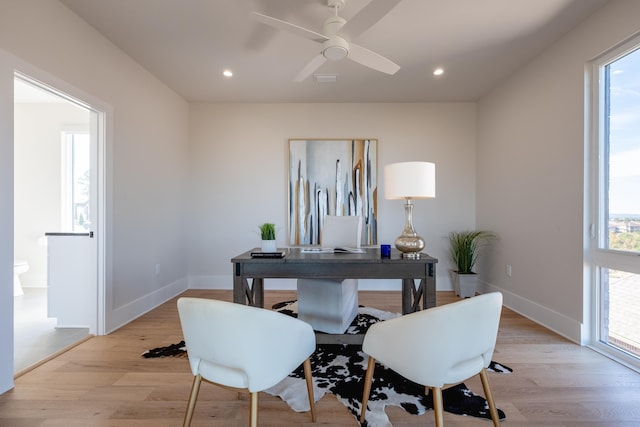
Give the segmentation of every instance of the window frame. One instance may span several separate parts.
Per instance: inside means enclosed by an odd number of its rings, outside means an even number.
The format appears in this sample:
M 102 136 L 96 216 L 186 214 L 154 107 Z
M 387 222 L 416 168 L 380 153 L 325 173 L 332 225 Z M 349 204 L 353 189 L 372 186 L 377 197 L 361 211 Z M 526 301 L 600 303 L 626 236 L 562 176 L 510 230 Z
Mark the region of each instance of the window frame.
M 604 269 L 626 271 L 640 275 L 640 253 L 608 248 L 609 232 L 608 200 L 609 154 L 608 149 L 609 123 L 605 116 L 608 112 L 609 100 L 609 76 L 605 67 L 633 52 L 640 54 L 640 33 L 632 37 L 608 50 L 587 64 L 586 69 L 585 119 L 587 136 L 585 140 L 587 146 L 585 152 L 585 209 L 588 228 L 585 234 L 585 276 L 584 309 L 586 314 L 583 337 L 588 336 L 586 342 L 588 346 L 633 369 L 640 372 L 640 359 L 624 351 L 603 342 L 602 335 L 601 318 L 603 314 L 605 301 L 602 295 L 602 277 Z

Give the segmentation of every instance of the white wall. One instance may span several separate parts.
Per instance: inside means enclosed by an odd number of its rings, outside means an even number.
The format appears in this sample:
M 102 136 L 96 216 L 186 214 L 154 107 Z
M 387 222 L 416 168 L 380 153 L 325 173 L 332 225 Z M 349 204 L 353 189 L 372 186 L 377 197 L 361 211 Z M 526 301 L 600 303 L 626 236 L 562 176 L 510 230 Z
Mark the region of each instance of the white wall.
M 4 361 L 13 354 L 12 323 L 13 191 L 13 171 L 12 108 L 13 69 L 17 69 L 72 91 L 86 95 L 109 111 L 107 127 L 107 222 L 106 245 L 106 331 L 112 330 L 187 287 L 187 255 L 186 222 L 183 217 L 187 170 L 188 106 L 186 102 L 57 1 L 21 0 L 3 0 L 0 4 L 0 48 L 16 57 L 5 61 L 0 76 L 0 155 L 1 170 L 0 199 L 0 292 L 9 298 L 0 298 L 0 344 L 4 350 L 0 365 L 0 392 L 11 386 L 12 364 Z M 155 264 L 161 264 L 160 275 L 155 274 Z
M 583 313 L 583 239 L 586 229 L 583 219 L 583 202 L 585 131 L 585 65 L 589 60 L 640 30 L 640 1 L 613 1 L 593 15 L 478 103 L 478 227 L 496 230 L 502 236 L 489 268 L 483 273 L 491 287 L 504 291 L 506 304 L 575 341 L 580 342 L 580 327 L 587 313 Z M 508 278 L 505 273 L 506 265 L 512 265 L 512 277 Z
M 14 258 L 26 260 L 29 264 L 29 270 L 20 276 L 23 287 L 42 287 L 47 285 L 47 248 L 39 240 L 47 232 L 67 231 L 61 229 L 62 196 L 61 191 L 61 131 L 84 124 L 84 130 L 89 131 L 89 112 L 71 104 L 17 104 L 14 111 L 14 191 Z
M 401 232 L 404 225 L 403 201 L 384 200 L 382 171 L 385 164 L 402 161 L 430 161 L 436 164 L 436 199 L 415 201 L 414 220 L 416 231 L 426 239 L 426 252 L 439 259 L 437 270 L 438 289 L 450 288 L 447 253 L 449 231 L 469 229 L 475 227 L 475 105 L 471 103 L 407 104 L 197 104 L 190 107 L 190 159 L 191 177 L 189 209 L 190 239 L 190 287 L 232 287 L 232 257 L 259 245 L 258 225 L 267 221 L 275 223 L 278 231 L 277 244 L 286 247 L 287 228 L 288 139 L 305 138 L 373 138 L 378 139 L 378 173 L 379 243 L 392 243 Z M 292 286 L 284 281 L 268 280 L 265 285 L 269 288 Z M 361 287 L 400 286 L 392 283 L 367 282 Z

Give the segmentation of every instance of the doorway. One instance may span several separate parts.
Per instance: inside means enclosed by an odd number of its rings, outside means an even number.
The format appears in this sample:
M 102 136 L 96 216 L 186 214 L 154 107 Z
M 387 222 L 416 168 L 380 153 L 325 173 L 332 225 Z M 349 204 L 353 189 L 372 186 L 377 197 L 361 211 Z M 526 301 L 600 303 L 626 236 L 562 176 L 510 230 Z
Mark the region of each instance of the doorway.
M 99 331 L 98 319 L 99 307 L 98 255 L 99 201 L 98 181 L 99 145 L 103 138 L 100 124 L 104 114 L 53 87 L 16 72 L 14 78 L 14 251 L 15 265 L 21 266 L 14 280 L 14 373 L 22 371 L 65 348 Z M 67 287 L 66 293 L 54 299 L 51 284 L 52 259 L 51 252 L 51 235 L 64 235 L 83 240 L 84 254 L 62 254 L 74 261 L 64 265 L 64 270 L 74 270 L 77 265 L 92 272 L 83 282 L 79 290 Z M 82 318 L 74 317 L 73 323 L 63 323 L 55 313 L 70 313 L 79 307 L 83 309 Z

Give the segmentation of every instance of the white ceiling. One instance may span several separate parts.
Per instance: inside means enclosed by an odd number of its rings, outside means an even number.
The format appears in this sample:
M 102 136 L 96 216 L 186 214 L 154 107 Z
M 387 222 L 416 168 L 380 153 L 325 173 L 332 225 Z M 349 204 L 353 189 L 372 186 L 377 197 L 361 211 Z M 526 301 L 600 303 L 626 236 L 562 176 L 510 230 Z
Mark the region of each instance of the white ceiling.
M 422 102 L 475 101 L 516 70 L 525 64 L 608 0 L 403 0 L 384 17 L 353 41 L 390 59 L 402 67 L 394 76 L 374 71 L 352 61 L 328 61 L 316 72 L 322 74 L 337 73 L 337 83 L 315 83 L 312 78 L 297 83 L 292 80 L 319 50 L 316 43 L 267 26 L 252 19 L 251 12 L 257 11 L 321 33 L 324 21 L 333 13 L 322 0 L 60 0 L 67 6 L 171 88 L 191 102 Z M 338 13 L 347 20 L 368 4 L 370 0 L 347 0 L 346 6 Z M 431 72 L 438 65 L 445 69 L 444 76 L 434 77 Z M 224 78 L 221 73 L 226 68 L 233 70 L 234 78 Z

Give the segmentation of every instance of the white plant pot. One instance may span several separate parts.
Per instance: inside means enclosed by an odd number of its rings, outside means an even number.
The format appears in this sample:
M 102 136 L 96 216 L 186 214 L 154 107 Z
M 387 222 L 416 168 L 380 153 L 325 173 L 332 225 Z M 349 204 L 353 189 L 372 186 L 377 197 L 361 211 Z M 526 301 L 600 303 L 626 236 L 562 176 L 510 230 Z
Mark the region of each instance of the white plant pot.
M 275 252 L 277 251 L 276 240 L 262 240 L 261 243 L 261 248 L 262 252 Z
M 453 288 L 456 295 L 459 295 L 460 291 L 458 276 L 457 271 L 453 270 L 449 270 L 450 278 L 452 285 Z
M 476 273 L 464 274 L 458 274 L 457 271 L 451 270 L 450 271 L 451 278 L 456 295 L 460 296 L 462 298 L 467 298 L 475 296 L 477 291 L 478 283 L 478 276 Z

